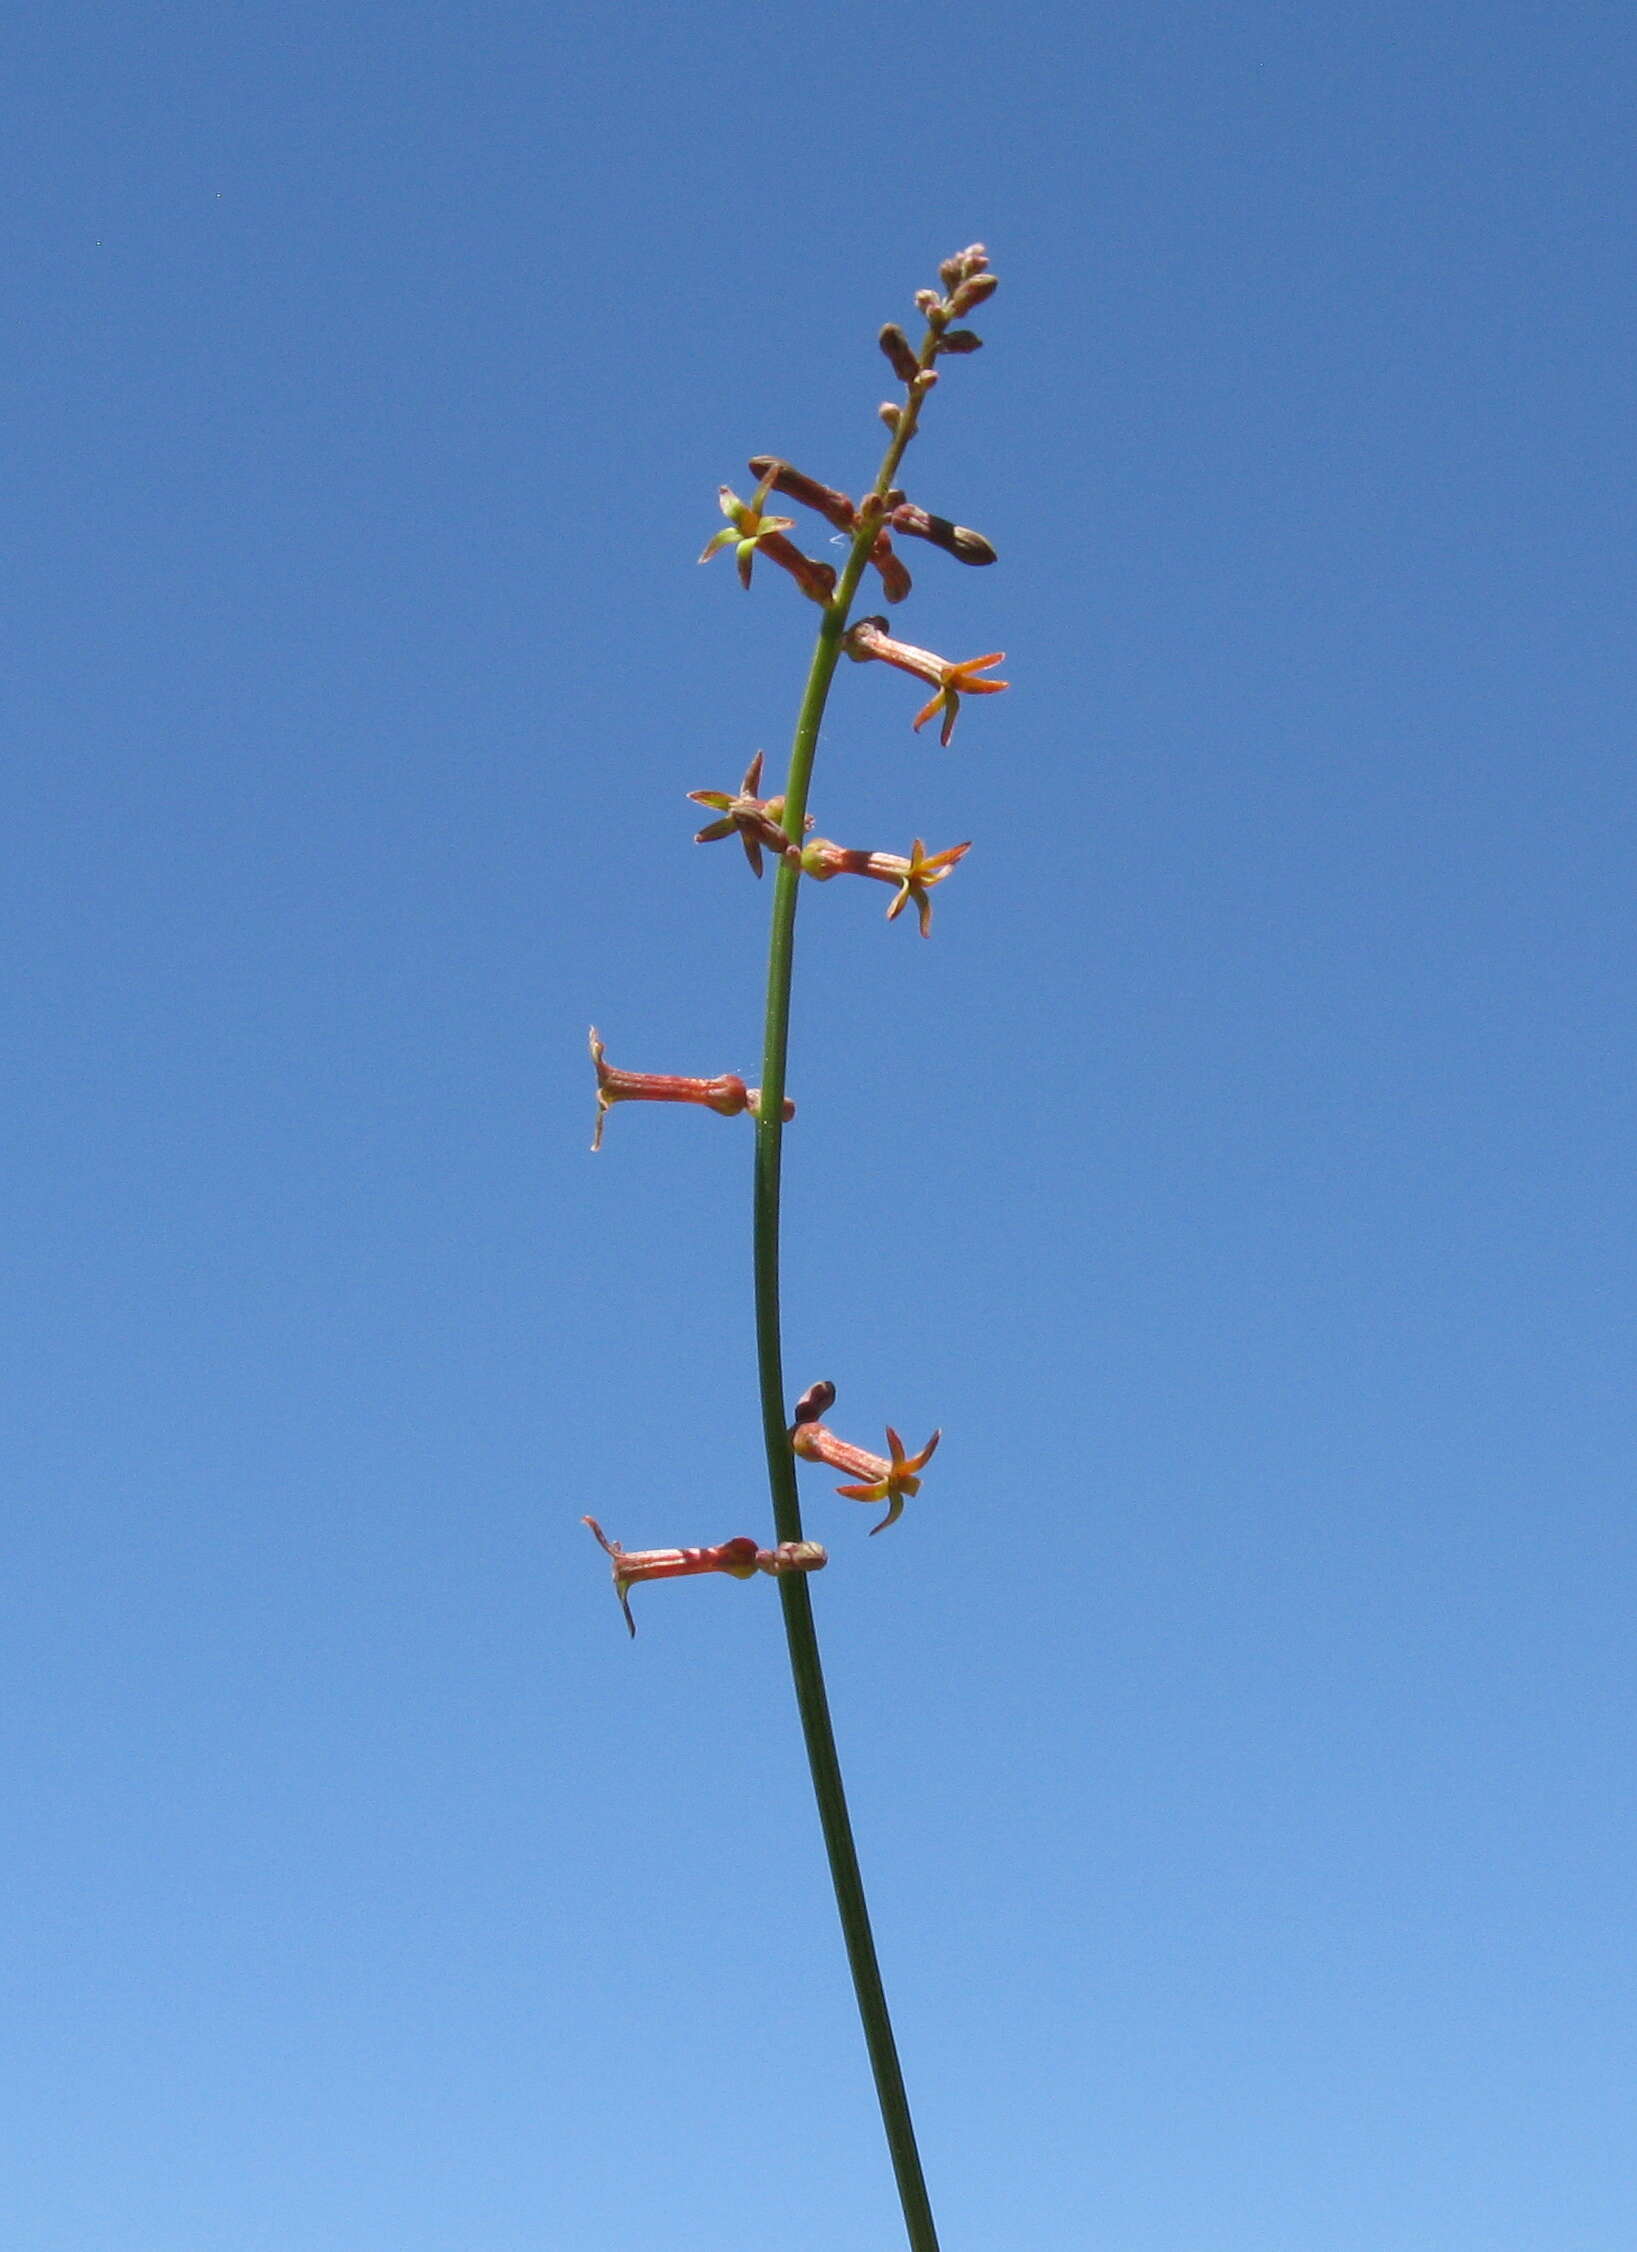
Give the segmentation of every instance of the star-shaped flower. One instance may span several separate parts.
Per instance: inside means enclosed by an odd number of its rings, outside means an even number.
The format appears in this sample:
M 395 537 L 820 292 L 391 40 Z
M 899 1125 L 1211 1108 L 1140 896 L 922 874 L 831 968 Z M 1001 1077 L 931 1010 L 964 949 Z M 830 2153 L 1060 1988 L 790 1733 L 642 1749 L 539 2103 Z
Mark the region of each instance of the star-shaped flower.
M 808 1410 L 813 1402 L 821 1414 L 834 1398 L 833 1385 L 816 1386 L 798 1405 L 797 1420 L 790 1433 L 793 1451 L 802 1459 L 821 1462 L 851 1473 L 858 1482 L 837 1487 L 840 1496 L 861 1501 L 888 1500 L 888 1514 L 871 1529 L 872 1535 L 897 1520 L 906 1499 L 918 1494 L 921 1482 L 919 1474 L 940 1444 L 941 1432 L 936 1430 L 919 1454 L 908 1458 L 898 1432 L 889 1425 L 886 1432 L 889 1454 L 885 1459 L 840 1439 Z
M 966 842 L 932 856 L 926 856 L 923 840 L 916 838 L 912 844 L 911 853 L 898 878 L 899 887 L 886 912 L 886 920 L 894 920 L 912 899 L 915 903 L 921 936 L 929 937 L 932 912 L 929 890 L 945 878 L 970 848 L 970 843 Z M 875 855 L 875 859 L 885 861 L 897 856 Z M 872 875 L 886 871 L 871 870 Z
M 995 652 L 964 661 L 948 662 L 934 653 L 894 639 L 885 630 L 885 618 L 868 618 L 858 621 L 848 632 L 844 645 L 855 661 L 881 660 L 933 684 L 937 692 L 916 716 L 912 724 L 917 731 L 938 712 L 945 714 L 939 740 L 946 746 L 950 743 L 962 694 L 976 695 L 1002 692 L 1010 683 L 976 677 L 979 673 L 1004 660 L 1004 652 Z
M 937 693 L 914 718 L 913 727 L 916 732 L 939 711 L 944 713 L 940 734 L 940 743 L 947 747 L 950 742 L 962 694 L 986 694 L 999 692 L 1010 686 L 1006 681 L 977 679 L 977 673 L 1004 660 L 1004 652 L 996 652 L 945 666 Z
M 741 501 L 728 485 L 719 486 L 719 502 L 723 513 L 730 522 L 709 540 L 698 559 L 702 564 L 726 546 L 734 546 L 740 584 L 749 589 L 755 550 L 761 541 L 794 528 L 795 520 L 764 513 L 764 506 L 775 478 L 771 474 L 761 479 L 749 504 Z
M 828 839 L 812 838 L 803 844 L 799 858 L 804 872 L 822 882 L 841 874 L 855 874 L 894 884 L 898 892 L 886 911 L 886 920 L 895 919 L 912 899 L 916 905 L 921 936 L 929 936 L 932 910 L 929 890 L 946 877 L 971 848 L 969 840 L 932 856 L 926 855 L 923 839 L 914 839 L 909 857 L 881 852 L 866 852 L 837 846 Z
M 782 856 L 788 844 L 782 826 L 785 800 L 783 794 L 764 800 L 757 796 L 765 754 L 758 750 L 748 767 L 739 793 L 696 791 L 688 793 L 690 800 L 722 813 L 723 817 L 696 833 L 695 842 L 713 841 L 738 833 L 754 875 L 762 875 L 762 847 Z M 812 816 L 807 816 L 806 827 L 812 827 Z

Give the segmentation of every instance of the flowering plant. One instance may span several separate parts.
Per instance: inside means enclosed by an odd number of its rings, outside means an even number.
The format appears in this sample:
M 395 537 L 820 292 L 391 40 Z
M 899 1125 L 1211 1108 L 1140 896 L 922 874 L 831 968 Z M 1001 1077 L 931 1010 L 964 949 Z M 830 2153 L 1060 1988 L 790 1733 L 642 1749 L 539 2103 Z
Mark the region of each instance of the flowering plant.
M 689 793 L 718 817 L 697 833 L 699 842 L 738 836 L 754 875 L 775 859 L 763 1064 L 759 1089 L 732 1075 L 690 1077 L 615 1069 L 593 1030 L 598 1147 L 607 1110 L 620 1100 L 683 1103 L 754 1120 L 754 1274 L 759 1390 L 776 1541 L 769 1548 L 744 1535 L 717 1545 L 628 1552 L 585 1519 L 611 1560 L 614 1586 L 633 1635 L 628 1593 L 637 1582 L 718 1573 L 748 1581 L 763 1573 L 778 1583 L 797 1701 L 854 1985 L 912 2252 L 937 2252 L 937 2241 L 878 1966 L 824 1690 L 809 1580 L 829 1559 L 803 1531 L 796 1477 L 798 1460 L 848 1472 L 844 1497 L 888 1505 L 874 1533 L 894 1524 L 917 1494 L 940 1432 L 912 1457 L 890 1426 L 886 1457 L 841 1440 L 822 1420 L 836 1398 L 833 1382 L 816 1383 L 790 1409 L 783 1371 L 779 1285 L 782 1136 L 796 1106 L 785 1095 L 796 913 L 803 875 L 822 883 L 850 873 L 893 885 L 889 922 L 913 901 L 921 935 L 930 935 L 933 888 L 951 876 L 971 846 L 964 842 L 930 855 L 917 837 L 908 855 L 845 847 L 809 834 L 808 796 L 822 719 L 840 657 L 908 671 L 934 691 L 911 725 L 940 717 L 940 742 L 949 745 L 963 698 L 996 694 L 1009 684 L 989 676 L 1002 652 L 952 662 L 888 634 L 885 617 L 850 615 L 866 570 L 874 570 L 889 605 L 908 597 L 912 582 L 893 535 L 925 541 L 968 567 L 994 563 L 995 551 L 982 535 L 911 502 L 896 481 L 945 357 L 976 352 L 983 340 L 958 323 L 998 287 L 980 243 L 943 262 L 939 290 L 923 289 L 915 299 L 925 325 L 919 347 L 894 323 L 878 339 L 904 394 L 878 409 L 890 439 L 873 485 L 859 502 L 770 454 L 750 460 L 755 492 L 747 503 L 725 484 L 718 496 L 727 523 L 706 542 L 701 563 L 731 546 L 746 591 L 758 556 L 784 570 L 821 613 L 783 791 L 761 797 L 762 752 L 754 753 L 739 790 Z M 842 568 L 809 557 L 790 537 L 798 520 L 768 511 L 774 493 L 822 517 L 848 544 Z

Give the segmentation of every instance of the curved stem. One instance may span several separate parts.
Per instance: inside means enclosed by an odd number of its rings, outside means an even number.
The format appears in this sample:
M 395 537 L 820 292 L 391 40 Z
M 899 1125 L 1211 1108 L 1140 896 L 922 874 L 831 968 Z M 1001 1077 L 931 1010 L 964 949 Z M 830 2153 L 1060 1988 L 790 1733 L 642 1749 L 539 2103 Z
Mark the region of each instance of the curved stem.
M 938 2252 L 938 2245 L 872 1933 L 828 1706 L 806 1576 L 792 1573 L 778 1579 L 794 1688 L 853 1983 L 911 2251 Z M 780 1195 L 784 1100 L 800 866 L 793 857 L 778 862 L 773 895 L 760 1106 L 756 1134 L 754 1201 L 755 1304 L 760 1395 L 773 1511 L 779 1542 L 803 1539 L 783 1371 L 780 1310 Z M 832 599 L 825 607 L 798 717 L 785 792 L 785 835 L 799 847 L 819 734 L 850 610 L 882 520 L 867 516 L 857 533 Z M 923 394 L 912 389 L 872 491 L 884 502 L 916 423 Z M 919 356 L 924 369 L 934 357 L 937 336 L 929 329 Z

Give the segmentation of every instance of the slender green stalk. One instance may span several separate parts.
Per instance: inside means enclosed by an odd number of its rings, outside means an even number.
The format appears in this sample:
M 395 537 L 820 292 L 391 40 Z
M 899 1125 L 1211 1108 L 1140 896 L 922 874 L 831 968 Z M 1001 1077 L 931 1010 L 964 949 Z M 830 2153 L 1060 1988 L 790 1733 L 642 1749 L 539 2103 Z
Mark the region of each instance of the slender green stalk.
M 871 1929 L 828 1705 L 806 1576 L 790 1573 L 778 1580 L 794 1687 L 847 1954 L 911 2251 L 938 2252 L 938 2244 Z M 760 1392 L 772 1503 L 779 1542 L 800 1541 L 802 1528 L 782 1361 L 780 1290 L 780 1212 L 782 1135 L 800 866 L 792 855 L 778 862 L 773 898 L 760 1107 L 756 1135 L 754 1198 L 755 1305 Z M 852 603 L 882 520 L 866 511 L 832 598 L 825 607 L 795 730 L 785 794 L 784 831 L 793 844 L 800 846 L 817 742 Z M 912 389 L 872 491 L 883 504 L 914 429 L 923 394 Z M 931 366 L 937 339 L 930 328 L 919 357 L 922 368 Z

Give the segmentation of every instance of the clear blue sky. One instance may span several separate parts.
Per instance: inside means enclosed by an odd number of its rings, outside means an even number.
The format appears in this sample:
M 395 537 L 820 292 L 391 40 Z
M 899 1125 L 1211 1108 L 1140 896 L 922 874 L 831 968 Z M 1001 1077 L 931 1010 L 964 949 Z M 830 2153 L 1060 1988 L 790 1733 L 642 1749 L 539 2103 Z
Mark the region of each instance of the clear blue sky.
M 786 747 L 814 615 L 775 574 L 694 569 L 720 483 L 768 448 L 855 489 L 879 456 L 877 327 L 974 236 L 1005 279 L 914 448 L 913 494 L 993 538 L 988 573 L 918 550 L 905 632 L 956 657 L 1003 647 L 1011 694 L 968 707 L 950 751 L 909 731 L 913 682 L 845 669 L 815 786 L 820 830 L 853 845 L 974 842 L 924 946 L 873 886 L 814 886 L 803 907 L 788 1172 L 791 1372 L 837 1381 L 839 1430 L 946 1434 L 923 1494 L 889 1535 L 804 1473 L 834 1705 L 945 2252 L 1631 2252 L 1633 2167 L 1633 523 L 1632 18 L 1616 5 L 1012 6 L 62 5 L 16 20 L 0 163 L 9 290 L 6 875 L 5 1994 L 6 2252 L 877 2252 L 899 2241 L 766 1582 L 642 1589 L 629 1645 L 581 1512 L 634 1547 L 765 1533 L 748 1308 L 749 1131 L 697 1113 L 622 1109 L 594 1161 L 587 1022 L 621 1065 L 754 1075 L 767 896 L 683 799 Z

